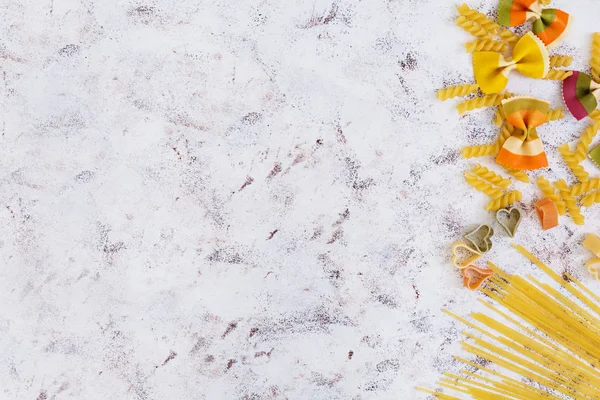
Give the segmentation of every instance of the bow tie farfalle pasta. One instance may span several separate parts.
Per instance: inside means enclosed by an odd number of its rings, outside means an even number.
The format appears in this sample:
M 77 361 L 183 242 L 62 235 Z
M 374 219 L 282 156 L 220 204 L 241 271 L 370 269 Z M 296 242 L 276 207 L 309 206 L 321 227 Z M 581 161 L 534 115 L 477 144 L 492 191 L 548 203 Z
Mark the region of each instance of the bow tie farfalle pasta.
M 516 128 L 512 136 L 506 140 L 497 157 L 496 161 L 500 164 L 506 167 L 521 170 L 533 170 L 546 167 L 548 166 L 548 161 L 544 149 L 543 144 L 537 133 L 536 128 L 546 122 L 550 104 L 548 102 L 528 97 L 517 97 L 502 101 L 502 105 L 506 118 L 507 123 Z
M 571 18 L 569 14 L 560 10 L 548 8 L 544 10 L 538 0 L 500 0 L 500 5 L 498 11 L 498 23 L 503 26 L 512 27 L 518 26 L 523 24 L 533 18 L 533 33 L 539 37 L 546 46 L 551 49 L 558 45 L 567 35 L 570 26 Z
M 548 51 L 543 43 L 536 36 L 529 32 L 520 39 L 514 46 L 512 59 L 504 57 L 501 53 L 493 52 L 477 52 L 473 53 L 473 62 L 475 78 L 478 85 L 483 93 L 488 94 L 500 93 L 505 89 L 508 83 L 508 77 L 513 70 L 516 70 L 525 76 L 539 79 L 543 78 L 548 74 L 549 68 L 549 56 Z
M 572 114 L 577 120 L 581 120 L 589 115 L 597 108 L 600 97 L 600 83 L 595 81 L 588 75 L 582 72 L 574 71 L 572 75 L 563 81 L 563 95 L 565 104 Z

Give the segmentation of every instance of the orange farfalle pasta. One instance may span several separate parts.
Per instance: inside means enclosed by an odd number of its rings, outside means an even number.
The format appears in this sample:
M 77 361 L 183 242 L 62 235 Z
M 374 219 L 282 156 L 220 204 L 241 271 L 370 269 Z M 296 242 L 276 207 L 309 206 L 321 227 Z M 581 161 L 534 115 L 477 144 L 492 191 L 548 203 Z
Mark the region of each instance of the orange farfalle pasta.
M 508 168 L 520 170 L 532 170 L 547 167 L 548 161 L 544 149 L 543 144 L 537 133 L 537 128 L 548 120 L 549 102 L 529 97 L 514 97 L 510 99 L 502 101 L 502 105 L 506 118 L 506 122 L 516 128 L 515 132 L 504 144 L 498 155 L 496 161 L 500 164 Z
M 479 289 L 484 282 L 494 275 L 494 273 L 492 270 L 479 268 L 470 264 L 469 266 L 462 270 L 463 278 L 463 282 L 465 287 L 471 290 L 475 290 Z
M 557 206 L 550 198 L 545 198 L 535 203 L 536 211 L 540 220 L 543 230 L 548 230 L 553 228 L 559 225 L 559 214 Z

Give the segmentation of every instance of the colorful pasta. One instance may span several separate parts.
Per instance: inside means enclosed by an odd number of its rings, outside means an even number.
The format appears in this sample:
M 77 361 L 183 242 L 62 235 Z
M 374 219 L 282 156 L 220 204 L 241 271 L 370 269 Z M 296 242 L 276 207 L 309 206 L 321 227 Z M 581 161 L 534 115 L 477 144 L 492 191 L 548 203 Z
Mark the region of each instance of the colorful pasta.
M 496 199 L 491 202 L 486 206 L 486 210 L 491 211 L 497 211 L 502 208 L 505 208 L 517 202 L 522 200 L 522 193 L 516 190 L 508 193 Z
M 547 74 L 543 79 L 550 80 L 558 80 L 562 81 L 574 74 L 573 73 L 572 71 L 561 70 L 555 69 L 550 69 Z
M 584 196 L 581 200 L 581 202 L 582 206 L 586 207 L 590 207 L 595 203 L 600 203 L 600 191 L 596 191 L 591 193 Z
M 545 197 L 551 199 L 556 205 L 560 216 L 566 214 L 566 205 L 561 196 L 559 191 L 557 194 L 555 190 L 551 185 L 549 181 L 545 177 L 541 176 L 537 179 L 538 186 L 543 193 Z
M 557 68 L 566 67 L 570 66 L 573 60 L 573 56 L 561 55 L 550 56 L 550 67 Z
M 487 95 L 468 100 L 464 102 L 457 105 L 457 109 L 460 115 L 465 113 L 465 112 L 474 110 L 478 108 L 490 107 L 491 106 L 500 105 L 503 99 L 515 96 L 511 93 L 507 92 L 503 94 L 497 94 Z
M 484 145 L 467 147 L 462 149 L 462 154 L 463 158 L 470 158 L 481 157 L 491 155 L 497 155 L 499 148 L 496 143 L 492 145 Z
M 478 164 L 472 171 L 473 174 L 482 179 L 494 185 L 503 189 L 507 189 L 510 186 L 511 182 L 509 179 L 506 179 L 485 167 Z
M 560 191 L 562 198 L 566 205 L 572 219 L 578 225 L 584 225 L 585 219 L 581 212 L 580 208 L 577 204 L 577 200 L 571 194 L 571 190 L 563 179 L 555 183 L 555 187 Z
M 591 60 L 590 64 L 592 71 L 592 76 L 596 82 L 600 82 L 600 33 L 594 33 L 592 39 L 592 49 Z
M 585 183 L 589 181 L 589 173 L 585 171 L 584 167 L 579 164 L 576 157 L 569 149 L 568 144 L 564 144 L 560 146 L 559 145 L 558 149 L 567 165 L 580 182 Z
M 585 160 L 589 151 L 589 147 L 597 133 L 600 128 L 600 121 L 596 121 L 586 129 L 581 137 L 579 142 L 576 147 L 575 156 L 576 161 L 580 163 Z
M 453 98 L 457 97 L 466 96 L 473 93 L 477 92 L 479 86 L 475 84 L 463 84 L 465 85 L 460 85 L 446 88 L 442 89 L 437 92 L 437 98 L 442 101 Z
M 498 41 L 486 39 L 481 39 L 465 43 L 466 52 L 471 53 L 478 51 L 486 51 L 499 52 L 503 53 L 507 51 L 508 47 L 506 42 L 502 41 Z
M 502 190 L 496 188 L 491 184 L 488 183 L 482 179 L 475 175 L 467 172 L 465 175 L 466 180 L 469 185 L 473 187 L 477 190 L 484 193 L 494 199 L 501 198 L 503 194 Z

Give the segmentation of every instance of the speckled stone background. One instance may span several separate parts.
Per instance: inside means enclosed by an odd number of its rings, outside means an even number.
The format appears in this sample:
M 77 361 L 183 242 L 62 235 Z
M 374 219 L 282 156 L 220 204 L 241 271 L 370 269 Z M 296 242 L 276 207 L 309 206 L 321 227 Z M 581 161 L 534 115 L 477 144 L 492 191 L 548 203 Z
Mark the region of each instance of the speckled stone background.
M 485 210 L 486 197 L 468 188 L 461 175 L 472 163 L 459 158 L 462 145 L 492 142 L 499 130 L 491 124 L 492 109 L 458 117 L 453 102 L 437 102 L 434 93 L 439 87 L 473 81 L 470 59 L 462 45 L 471 38 L 454 25 L 456 1 L 415 0 L 219 1 L 187 0 L 4 0 L 0 2 L 0 391 L 1 399 L 192 399 L 425 399 L 414 386 L 433 387 L 442 371 L 459 369 L 451 356 L 458 353 L 461 327 L 440 311 L 445 307 L 466 316 L 483 296 L 463 289 L 460 275 L 450 264 L 450 245 L 472 226 L 494 220 Z M 534 185 L 515 184 L 524 194 L 525 220 L 515 241 L 525 244 L 558 271 L 568 270 L 600 292 L 582 264 L 590 256 L 580 245 L 585 232 L 599 232 L 600 207 L 585 210 L 587 226 L 577 229 L 567 217 L 557 229 L 542 233 L 531 204 L 540 196 Z M 587 69 L 591 34 L 600 16 L 597 0 L 557 1 L 553 4 L 575 15 L 571 36 L 556 52 L 574 54 L 576 69 Z M 547 178 L 571 178 L 556 152 L 556 145 L 576 139 L 586 125 L 569 117 L 540 129 L 551 163 Z M 511 240 L 498 229 L 493 252 L 485 257 L 511 272 L 536 273 L 533 267 L 509 247 Z M 508 89 L 549 99 L 554 107 L 561 106 L 559 83 L 520 79 L 515 73 Z M 469 4 L 492 13 L 497 2 L 488 0 Z M 586 164 L 592 175 L 600 176 L 595 166 Z M 476 160 L 493 167 L 492 159 Z

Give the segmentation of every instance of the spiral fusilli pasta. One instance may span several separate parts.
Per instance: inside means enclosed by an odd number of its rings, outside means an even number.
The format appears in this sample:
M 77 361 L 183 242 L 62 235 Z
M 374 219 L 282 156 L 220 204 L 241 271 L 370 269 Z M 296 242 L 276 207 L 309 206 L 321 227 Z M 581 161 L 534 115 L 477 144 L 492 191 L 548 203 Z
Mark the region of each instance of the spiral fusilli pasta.
M 593 124 L 588 127 L 581 136 L 574 153 L 577 162 L 580 163 L 586 159 L 590 146 L 600 127 L 600 121 L 594 121 Z
M 556 68 L 567 67 L 571 65 L 573 58 L 572 56 L 564 55 L 556 55 L 550 57 L 550 67 Z
M 544 79 L 549 80 L 564 80 L 572 75 L 573 73 L 572 71 L 560 70 L 555 69 L 551 69 L 548 73 Z
M 592 51 L 591 60 L 590 64 L 591 64 L 592 73 L 593 77 L 596 82 L 600 82 L 600 33 L 594 33 L 592 40 Z
M 471 53 L 478 51 L 485 51 L 498 52 L 503 53 L 507 51 L 507 43 L 503 42 L 486 39 L 475 40 L 475 41 L 468 42 L 465 44 L 466 52 Z
M 465 85 L 460 85 L 446 88 L 442 89 L 437 92 L 437 98 L 443 101 L 452 98 L 462 96 L 466 96 L 477 91 L 479 86 L 475 84 L 463 84 Z
M 559 190 L 569 212 L 576 225 L 582 225 L 585 223 L 585 219 L 581 212 L 580 208 L 577 204 L 577 200 L 571 194 L 571 190 L 563 179 L 555 183 L 555 187 Z
M 488 95 L 471 99 L 457 105 L 457 109 L 459 114 L 463 114 L 468 111 L 471 111 L 478 108 L 488 107 L 501 104 L 502 100 L 513 96 L 515 95 L 511 93 L 507 92 L 503 94 L 496 94 Z
M 496 143 L 492 145 L 484 145 L 467 147 L 462 149 L 462 154 L 463 158 L 473 158 L 486 156 L 491 155 L 495 155 L 499 152 L 499 148 Z
M 460 15 L 456 20 L 456 24 L 464 30 L 476 37 L 480 39 L 491 39 L 492 35 L 488 31 L 484 29 L 478 24 L 470 20 L 466 16 Z
M 515 43 L 519 40 L 519 36 L 515 35 L 510 29 L 502 29 L 498 35 L 502 40 L 511 45 Z
M 596 109 L 591 113 L 589 115 L 590 118 L 594 120 L 600 120 L 600 109 Z
M 549 5 L 551 1 L 552 0 L 539 0 L 540 4 L 543 5 Z
M 505 115 L 502 107 L 498 107 L 498 109 L 496 110 L 493 122 L 496 126 L 501 127 L 503 124 L 505 120 Z
M 477 24 L 491 36 L 493 36 L 500 30 L 500 26 L 490 19 L 484 14 L 477 11 L 471 8 L 466 4 L 462 3 L 458 8 L 459 13 L 464 16 L 471 21 Z
M 526 183 L 530 183 L 530 180 L 528 176 L 524 171 L 513 169 L 507 169 L 507 172 L 512 176 L 519 181 Z
M 502 208 L 505 208 L 517 202 L 522 200 L 522 193 L 519 191 L 512 191 L 496 199 L 491 202 L 486 206 L 486 210 L 493 211 L 497 211 Z
M 589 175 L 581 165 L 580 166 L 575 154 L 570 151 L 568 144 L 564 144 L 560 146 L 559 145 L 558 149 L 567 165 L 572 171 L 573 173 L 580 182 L 585 183 L 589 181 Z
M 558 211 L 560 215 L 566 215 L 566 205 L 561 196 L 560 193 L 556 193 L 555 189 L 551 185 L 549 181 L 544 177 L 540 176 L 537 181 L 538 186 L 546 197 L 552 200 L 556 204 Z
M 583 194 L 592 190 L 595 190 L 600 189 L 600 178 L 591 178 L 588 182 L 584 183 L 575 184 L 572 188 L 570 193 L 574 196 L 579 196 Z
M 492 185 L 479 178 L 475 175 L 468 172 L 464 174 L 468 184 L 473 187 L 477 190 L 486 194 L 494 199 L 500 198 L 503 194 L 502 190 L 496 188 Z
M 585 196 L 581 199 L 581 202 L 582 206 L 586 207 L 590 207 L 595 203 L 600 203 L 600 193 L 599 191 L 595 191 Z
M 494 185 L 503 189 L 507 189 L 510 186 L 511 182 L 509 179 L 505 179 L 500 175 L 479 164 L 472 170 L 473 174 L 486 181 Z
M 548 117 L 547 115 L 548 121 L 553 121 L 561 119 L 565 117 L 564 110 L 561 108 L 557 108 L 559 109 L 553 109 L 548 112 Z

